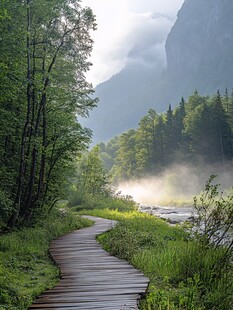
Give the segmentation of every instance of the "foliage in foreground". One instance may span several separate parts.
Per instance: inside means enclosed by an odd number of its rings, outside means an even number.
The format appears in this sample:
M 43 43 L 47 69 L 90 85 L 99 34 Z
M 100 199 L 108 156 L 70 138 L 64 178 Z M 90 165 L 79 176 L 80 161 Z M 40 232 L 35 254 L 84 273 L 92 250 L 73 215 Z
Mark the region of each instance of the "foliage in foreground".
M 141 309 L 196 309 L 211 309 L 226 310 L 231 308 L 232 304 L 232 270 L 230 265 L 226 265 L 222 269 L 219 265 L 222 261 L 223 253 L 221 249 L 203 248 L 201 244 L 195 241 L 189 239 L 187 235 L 179 228 L 171 227 L 159 220 L 150 216 L 131 213 L 131 217 L 127 214 L 117 227 L 106 234 L 101 236 L 100 240 L 106 249 L 114 255 L 127 260 L 137 268 L 143 271 L 150 279 L 150 283 L 147 295 L 145 299 L 141 301 Z M 122 216 L 116 216 L 116 218 L 122 218 Z M 214 267 L 220 267 L 218 270 Z M 102 214 L 98 212 L 95 214 Z
M 219 184 L 212 184 L 216 176 L 212 175 L 205 185 L 205 191 L 201 194 L 200 199 L 194 198 L 194 209 L 196 213 L 194 227 L 195 236 L 200 242 L 204 246 L 211 246 L 214 248 L 220 248 L 224 244 L 225 252 L 225 259 L 231 259 L 233 252 L 233 241 L 232 237 L 233 227 L 233 195 L 230 195 L 224 198 L 223 193 L 219 193 Z
M 54 286 L 59 277 L 59 270 L 52 262 L 49 256 L 48 249 L 49 242 L 53 239 L 67 232 L 90 225 L 90 221 L 71 214 L 68 212 L 60 212 L 56 209 L 46 217 L 39 219 L 37 223 L 33 227 L 20 229 L 10 233 L 0 235 L 0 309 L 25 310 L 31 303 L 33 299 L 43 291 Z
M 198 215 L 193 236 L 193 229 L 189 232 L 185 232 L 182 228 L 169 226 L 161 220 L 146 214 L 142 214 L 135 211 L 121 212 L 122 211 L 105 209 L 81 211 L 93 215 L 118 220 L 119 224 L 114 229 L 98 238 L 106 250 L 114 255 L 127 260 L 137 268 L 143 271 L 150 279 L 150 283 L 147 296 L 140 302 L 140 309 L 145 310 L 174 310 L 205 310 L 209 309 L 216 310 L 225 310 L 232 309 L 233 303 L 232 291 L 233 287 L 232 250 L 232 241 L 222 246 L 223 238 L 232 226 L 232 199 L 223 199 L 218 194 L 216 185 L 212 185 L 213 177 L 207 182 L 205 190 L 200 197 L 200 204 L 195 200 L 195 207 Z M 204 229 L 200 230 L 203 226 L 203 216 L 206 221 Z M 210 222 L 210 227 L 206 226 Z
M 90 140 L 91 133 L 77 122 L 77 115 L 87 116 L 89 110 L 95 106 L 95 100 L 89 98 L 93 91 L 91 85 L 86 82 L 84 74 L 90 66 L 88 59 L 92 49 L 92 41 L 89 32 L 95 29 L 95 19 L 90 8 L 82 7 L 79 0 L 41 0 L 33 1 L 5 0 L 0 2 L 0 36 L 1 40 L 0 49 L 0 147 L 0 220 L 12 227 L 22 221 L 31 222 L 35 211 L 42 210 L 45 204 L 49 205 L 64 197 L 67 184 L 67 177 L 71 175 L 75 158 L 86 148 Z

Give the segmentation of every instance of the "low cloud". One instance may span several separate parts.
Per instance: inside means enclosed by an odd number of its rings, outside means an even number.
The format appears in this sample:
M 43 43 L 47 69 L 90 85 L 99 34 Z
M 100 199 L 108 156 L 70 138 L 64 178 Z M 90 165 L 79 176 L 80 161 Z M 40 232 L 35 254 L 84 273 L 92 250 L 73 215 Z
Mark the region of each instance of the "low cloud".
M 132 47 L 127 57 L 126 64 L 131 63 L 148 66 L 154 65 L 157 66 L 164 67 L 166 63 L 165 50 L 165 41 L 168 33 L 173 23 L 169 17 L 162 14 L 149 13 L 147 14 L 139 14 L 133 17 L 137 22 L 132 23 L 133 25 L 130 33 L 128 38 L 126 38 L 126 42 L 132 41 L 131 42 Z
M 114 74 L 118 72 L 126 65 L 128 61 L 138 63 L 142 63 L 149 64 L 154 58 L 154 63 L 160 62 L 165 65 L 165 55 L 164 46 L 167 34 L 175 21 L 177 13 L 184 0 L 168 0 L 149 0 L 145 1 L 125 0 L 83 0 L 82 3 L 85 6 L 90 6 L 97 17 L 98 30 L 93 34 L 94 44 L 93 53 L 91 59 L 93 65 L 91 71 L 87 74 L 88 80 L 92 81 L 95 85 L 108 79 Z M 134 58 L 130 52 L 133 52 Z M 137 50 L 137 57 L 135 54 Z

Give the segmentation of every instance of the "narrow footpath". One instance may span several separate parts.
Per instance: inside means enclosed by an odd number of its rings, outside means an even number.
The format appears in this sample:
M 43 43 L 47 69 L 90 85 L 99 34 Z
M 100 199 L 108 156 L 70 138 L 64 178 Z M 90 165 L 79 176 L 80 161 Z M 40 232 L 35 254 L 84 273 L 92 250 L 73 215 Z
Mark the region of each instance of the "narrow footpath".
M 117 222 L 95 217 L 85 216 L 95 222 L 93 226 L 72 232 L 61 237 L 53 241 L 50 246 L 50 252 L 57 265 L 61 268 L 61 279 L 57 286 L 52 289 L 44 292 L 28 309 L 36 309 L 49 310 L 53 309 L 66 310 L 84 309 L 87 310 L 96 309 L 121 310 L 138 309 L 138 300 L 146 291 L 149 281 L 141 272 L 135 269 L 125 261 L 112 256 L 102 249 L 101 245 L 96 240 L 96 236 L 110 229 Z

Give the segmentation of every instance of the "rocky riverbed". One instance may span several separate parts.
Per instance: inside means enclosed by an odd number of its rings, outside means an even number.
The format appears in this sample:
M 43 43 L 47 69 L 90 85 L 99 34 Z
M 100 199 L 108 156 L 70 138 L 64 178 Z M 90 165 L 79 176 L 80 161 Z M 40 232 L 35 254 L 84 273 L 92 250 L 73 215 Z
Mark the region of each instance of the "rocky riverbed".
M 175 224 L 185 222 L 183 221 L 188 221 L 192 222 L 193 220 L 193 208 L 190 206 L 177 207 L 173 206 L 162 206 L 158 205 L 154 206 L 144 205 L 140 205 L 139 210 L 142 212 L 151 214 L 161 218 L 165 220 L 171 224 Z

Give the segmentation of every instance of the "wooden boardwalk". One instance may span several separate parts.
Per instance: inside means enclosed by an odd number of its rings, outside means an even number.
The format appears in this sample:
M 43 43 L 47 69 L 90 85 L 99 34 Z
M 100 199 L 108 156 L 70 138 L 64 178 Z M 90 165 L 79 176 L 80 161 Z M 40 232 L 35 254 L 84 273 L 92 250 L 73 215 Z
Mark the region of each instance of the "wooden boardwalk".
M 138 309 L 137 305 L 139 297 L 144 294 L 147 288 L 149 280 L 140 272 L 136 270 L 125 261 L 112 256 L 102 249 L 101 245 L 96 242 L 96 236 L 110 229 L 116 223 L 109 220 L 88 216 L 91 220 L 95 221 L 95 225 L 65 235 L 53 241 L 50 246 L 50 253 L 57 264 L 60 268 L 62 277 L 58 285 L 54 288 L 43 293 L 28 309 L 35 309 L 50 310 L 54 309 L 65 310 L 86 309 L 84 310 L 98 309 L 121 310 Z

